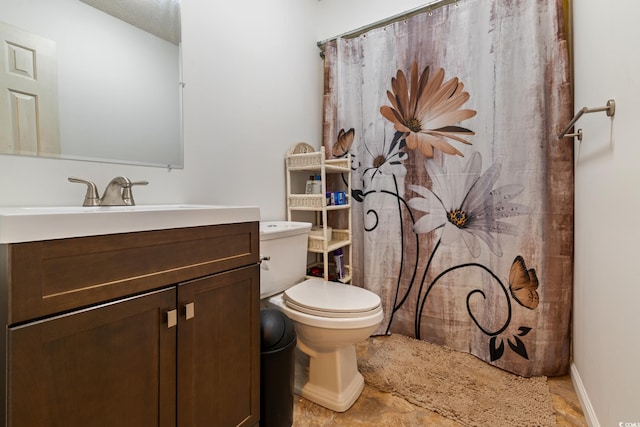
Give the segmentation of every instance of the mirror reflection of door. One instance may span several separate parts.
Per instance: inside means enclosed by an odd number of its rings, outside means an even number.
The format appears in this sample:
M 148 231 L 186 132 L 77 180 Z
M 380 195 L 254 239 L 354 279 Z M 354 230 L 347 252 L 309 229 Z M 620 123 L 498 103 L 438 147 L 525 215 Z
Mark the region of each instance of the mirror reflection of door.
M 42 154 L 53 155 L 60 154 L 57 84 L 56 45 L 54 41 L 26 32 L 0 21 L 0 41 L 1 45 L 0 60 L 0 152 L 16 154 Z

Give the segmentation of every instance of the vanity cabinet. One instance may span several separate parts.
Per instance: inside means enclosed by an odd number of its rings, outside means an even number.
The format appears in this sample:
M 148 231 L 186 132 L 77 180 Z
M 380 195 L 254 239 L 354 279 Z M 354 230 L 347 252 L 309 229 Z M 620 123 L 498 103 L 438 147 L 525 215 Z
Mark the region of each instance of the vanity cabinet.
M 0 277 L 3 299 L 2 310 L 6 323 L 3 347 L 3 416 L 6 425 L 15 427 L 54 426 L 255 426 L 259 420 L 259 228 L 257 222 L 218 225 L 0 245 Z

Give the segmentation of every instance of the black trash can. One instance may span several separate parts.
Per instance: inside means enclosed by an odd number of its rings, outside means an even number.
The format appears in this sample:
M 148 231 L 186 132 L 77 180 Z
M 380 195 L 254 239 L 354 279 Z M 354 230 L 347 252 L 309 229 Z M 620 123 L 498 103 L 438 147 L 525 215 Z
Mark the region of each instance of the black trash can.
M 260 313 L 261 321 L 261 381 L 260 390 L 261 394 L 260 427 L 290 427 L 293 422 L 293 402 L 296 335 L 292 321 L 282 312 L 272 309 L 262 309 Z

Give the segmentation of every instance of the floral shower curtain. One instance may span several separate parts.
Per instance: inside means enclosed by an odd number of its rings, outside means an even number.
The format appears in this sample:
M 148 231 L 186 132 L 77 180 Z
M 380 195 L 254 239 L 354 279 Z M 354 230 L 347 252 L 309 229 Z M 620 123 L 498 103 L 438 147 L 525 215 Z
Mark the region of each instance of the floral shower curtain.
M 524 376 L 565 374 L 569 367 L 572 288 L 573 215 L 573 141 L 557 139 L 558 133 L 572 117 L 570 74 L 561 0 L 460 0 L 454 3 L 368 32 L 356 38 L 331 41 L 325 47 L 324 144 L 334 156 L 350 155 L 352 167 L 353 257 L 352 282 L 375 292 L 382 298 L 386 318 L 377 333 L 399 333 L 468 352 L 496 366 Z

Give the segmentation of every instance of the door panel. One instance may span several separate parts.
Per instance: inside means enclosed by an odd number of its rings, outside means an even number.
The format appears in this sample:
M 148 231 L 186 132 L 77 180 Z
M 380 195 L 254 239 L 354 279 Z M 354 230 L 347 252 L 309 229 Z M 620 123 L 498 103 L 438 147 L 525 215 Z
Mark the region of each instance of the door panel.
M 178 309 L 180 313 L 178 333 L 178 426 L 257 426 L 259 415 L 259 268 L 255 265 L 178 285 Z
M 16 427 L 58 426 L 71 427 L 102 426 L 134 427 L 143 426 L 174 426 L 176 414 L 175 399 L 176 327 L 169 327 L 166 320 L 168 311 L 175 308 L 176 289 L 171 288 L 17 327 L 9 329 L 9 425 Z

